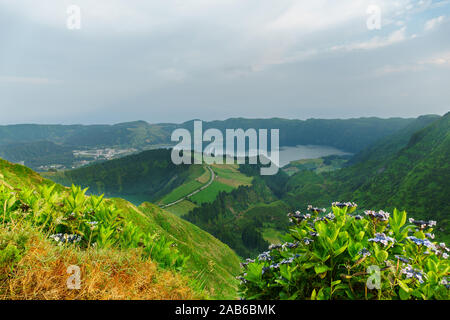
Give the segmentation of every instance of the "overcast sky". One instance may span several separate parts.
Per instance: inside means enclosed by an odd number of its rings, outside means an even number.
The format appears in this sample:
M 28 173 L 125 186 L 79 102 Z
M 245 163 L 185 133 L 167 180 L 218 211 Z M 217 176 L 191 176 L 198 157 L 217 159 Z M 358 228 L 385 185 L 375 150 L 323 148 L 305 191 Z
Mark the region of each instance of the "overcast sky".
M 433 113 L 442 114 L 450 110 L 450 1 L 403 0 L 165 0 L 0 0 L 0 124 L 25 123 L 115 123 L 143 119 L 149 122 L 180 122 L 196 118 L 207 120 L 241 117 L 261 118 L 276 117 L 303 119 L 312 118 L 344 118 L 366 116 L 407 117 Z M 70 30 L 67 26 L 69 5 L 77 5 L 81 10 L 81 29 Z M 377 21 L 367 10 L 371 4 L 381 8 L 381 29 L 368 28 L 366 20 Z

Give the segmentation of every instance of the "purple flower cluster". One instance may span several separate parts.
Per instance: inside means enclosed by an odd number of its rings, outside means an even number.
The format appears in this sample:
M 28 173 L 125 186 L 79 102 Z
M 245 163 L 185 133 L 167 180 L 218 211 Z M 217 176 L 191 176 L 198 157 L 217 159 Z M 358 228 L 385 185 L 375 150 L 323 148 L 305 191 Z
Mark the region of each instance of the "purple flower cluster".
M 450 285 L 448 280 L 446 276 L 445 278 L 442 279 L 440 283 L 440 284 L 444 285 L 447 289 L 450 289 Z
M 382 210 L 378 211 L 378 212 L 371 210 L 367 210 L 363 213 L 367 214 L 365 215 L 371 217 L 374 219 L 381 221 L 388 221 L 390 214 L 391 213 L 385 212 Z
M 367 257 L 371 255 L 370 251 L 368 249 L 364 248 L 362 249 L 358 252 L 358 256 L 359 255 L 363 257 Z
M 372 238 L 368 239 L 368 241 L 373 242 L 379 242 L 383 244 L 385 246 L 387 246 L 389 243 L 390 242 L 394 243 L 395 241 L 396 240 L 392 238 L 387 236 L 383 233 L 376 233 L 375 236 L 375 238 Z
M 288 220 L 292 223 L 299 223 L 303 221 L 311 218 L 311 215 L 309 214 L 302 214 L 298 211 L 294 212 L 296 213 L 288 213 L 288 215 L 287 215 L 290 219 Z
M 357 204 L 353 202 L 333 202 L 332 205 L 334 207 L 342 208 L 347 207 L 357 207 Z
M 237 276 L 236 279 L 241 281 L 241 285 L 243 282 L 244 284 L 248 282 L 243 276 Z M 242 275 L 247 276 L 247 273 L 245 273 Z
M 322 221 L 327 222 L 335 219 L 335 215 L 331 212 L 326 215 L 321 217 L 316 217 L 313 221 L 313 222 Z
M 412 261 L 408 258 L 402 256 L 396 255 L 395 254 L 395 258 L 402 262 L 407 264 L 411 262 Z
M 265 251 L 267 252 L 264 252 L 258 256 L 258 260 L 263 261 L 271 261 L 272 259 L 272 257 L 270 255 L 270 251 Z
M 430 249 L 436 250 L 436 246 L 430 241 L 427 239 L 418 239 L 418 238 L 414 236 L 410 236 L 406 238 L 413 242 L 417 245 L 420 246 L 424 246 Z
M 409 222 L 414 224 L 420 228 L 422 230 L 428 227 L 430 228 L 434 226 L 436 226 L 436 221 L 432 220 L 428 221 L 420 220 L 416 220 L 412 218 L 409 218 Z
M 240 263 L 241 268 L 245 268 L 249 265 L 248 264 L 256 262 L 255 261 L 255 260 L 247 258 L 246 261 L 247 262 Z
M 69 234 L 57 233 L 59 234 L 54 234 L 49 237 L 60 244 L 65 243 L 76 243 L 81 241 L 82 240 L 81 236 L 74 234 Z
M 285 248 L 292 249 L 297 248 L 299 244 L 298 242 L 293 243 L 287 242 L 283 244 L 282 247 L 284 250 Z
M 314 213 L 326 212 L 326 209 L 325 208 L 321 208 L 313 207 L 312 205 L 308 205 L 307 210 Z
M 424 274 L 419 270 L 414 269 L 409 265 L 408 265 L 403 269 L 402 268 L 401 273 L 406 275 L 407 280 L 408 279 L 413 278 L 418 280 L 421 285 L 424 281 L 423 278 L 426 278 L 426 275 Z
M 272 244 L 267 248 L 270 250 L 274 250 L 281 249 L 282 247 L 282 245 L 280 244 Z

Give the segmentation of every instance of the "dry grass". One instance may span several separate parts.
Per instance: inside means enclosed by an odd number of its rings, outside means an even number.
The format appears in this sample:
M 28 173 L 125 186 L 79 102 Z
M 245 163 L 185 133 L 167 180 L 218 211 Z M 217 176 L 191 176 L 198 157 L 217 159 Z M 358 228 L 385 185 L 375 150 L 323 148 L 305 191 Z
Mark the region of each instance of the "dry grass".
M 189 286 L 186 278 L 170 271 L 162 271 L 158 269 L 156 264 L 150 261 L 141 261 L 138 250 L 129 250 L 125 252 L 117 250 L 96 250 L 92 249 L 87 251 L 68 247 L 57 247 L 35 234 L 30 237 L 27 244 L 28 249 L 17 263 L 13 271 L 9 271 L 10 266 L 0 268 L 0 295 L 0 299 L 20 299 L 59 300 L 78 299 L 101 300 L 131 299 L 162 300 L 176 299 L 181 300 L 198 298 Z M 81 273 L 81 289 L 68 290 L 66 282 L 69 276 L 66 269 L 71 265 L 76 265 L 80 267 Z

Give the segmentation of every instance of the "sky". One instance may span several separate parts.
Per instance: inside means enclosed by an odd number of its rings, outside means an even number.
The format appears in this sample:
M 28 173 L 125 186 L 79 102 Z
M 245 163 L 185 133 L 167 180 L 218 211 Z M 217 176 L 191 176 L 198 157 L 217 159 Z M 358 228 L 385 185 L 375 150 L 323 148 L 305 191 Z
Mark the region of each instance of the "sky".
M 263 118 L 277 117 L 293 119 L 370 117 L 414 117 L 424 114 L 443 114 L 450 111 L 450 0 L 433 1 L 427 0 L 213 0 L 0 0 L 0 125 L 21 123 L 74 124 L 114 123 L 143 120 L 153 123 L 178 123 L 192 119 L 219 120 L 232 117 Z

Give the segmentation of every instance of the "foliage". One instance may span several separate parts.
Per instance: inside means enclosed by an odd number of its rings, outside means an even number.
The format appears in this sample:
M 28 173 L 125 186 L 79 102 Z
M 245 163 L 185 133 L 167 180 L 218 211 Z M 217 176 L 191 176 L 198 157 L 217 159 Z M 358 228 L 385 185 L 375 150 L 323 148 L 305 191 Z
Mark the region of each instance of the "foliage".
M 72 186 L 68 192 L 61 193 L 55 190 L 55 185 L 50 186 L 42 185 L 37 190 L 25 187 L 13 191 L 1 184 L 0 189 L 0 204 L 2 204 L 2 214 L 1 223 L 13 230 L 23 224 L 30 225 L 39 229 L 60 245 L 76 244 L 83 248 L 95 247 L 104 248 L 115 247 L 125 249 L 129 248 L 144 247 L 145 256 L 151 257 L 155 261 L 160 262 L 162 266 L 167 268 L 182 269 L 187 258 L 182 256 L 176 249 L 171 247 L 171 242 L 163 238 L 150 237 L 130 221 L 125 220 L 121 214 L 121 210 L 114 205 L 104 201 L 103 196 L 86 196 L 87 189 L 82 190 L 79 186 Z M 10 256 L 15 252 L 13 247 L 7 247 L 5 252 Z
M 231 299 L 236 297 L 237 282 L 234 277 L 239 271 L 239 260 L 236 254 L 226 245 L 208 233 L 197 227 L 187 221 L 176 216 L 167 211 L 149 203 L 145 203 L 138 207 L 125 200 L 118 198 L 104 199 L 101 201 L 108 206 L 112 205 L 120 211 L 120 215 L 124 223 L 129 222 L 135 226 L 139 226 L 139 230 L 147 235 L 154 236 L 157 244 L 161 238 L 168 243 L 174 253 L 177 249 L 181 256 L 190 257 L 186 262 L 182 273 L 190 274 L 189 276 L 201 290 L 206 290 L 211 297 L 222 299 Z M 4 185 L 13 194 L 25 189 L 34 189 L 37 193 L 44 186 L 50 187 L 54 186 L 54 191 L 60 195 L 68 195 L 70 190 L 43 178 L 35 172 L 24 166 L 9 163 L 0 159 L 0 185 Z M 91 246 L 88 250 L 86 241 L 82 240 L 74 245 L 60 245 L 66 247 L 84 251 L 97 248 Z M 121 250 L 125 252 L 135 248 L 128 248 L 120 249 L 120 243 L 118 249 L 114 246 L 103 250 Z M 0 203 L 0 225 L 2 224 L 3 210 L 3 203 Z M 52 235 L 49 231 L 45 233 L 47 240 Z M 157 262 L 162 267 L 165 263 L 163 259 Z M 57 239 L 64 239 L 64 234 L 58 237 L 54 234 Z M 146 259 L 141 253 L 139 259 Z M 59 243 L 51 239 L 54 244 Z M 139 249 L 145 248 L 139 245 Z M 16 230 L 20 227 L 18 223 Z M 145 254 L 144 250 L 140 251 Z
M 227 244 L 242 257 L 246 257 L 254 255 L 268 245 L 262 235 L 261 229 L 263 225 L 264 216 L 251 213 L 254 207 L 270 203 L 276 200 L 272 192 L 260 178 L 254 178 L 252 187 L 246 186 L 241 186 L 229 193 L 220 192 L 214 201 L 210 203 L 204 203 L 199 207 L 195 208 L 183 217 L 189 221 L 215 236 L 220 240 Z M 271 217 L 274 216 L 273 208 L 260 208 L 259 213 L 264 212 L 272 213 Z
M 448 213 L 450 209 L 448 198 L 450 191 L 450 132 L 450 112 L 429 124 L 431 118 L 421 119 L 418 123 L 403 130 L 356 156 L 349 167 L 330 173 L 317 174 L 310 171 L 302 171 L 292 176 L 288 181 L 283 199 L 292 207 L 303 207 L 312 202 L 324 207 L 334 199 L 341 199 L 352 198 L 363 206 L 379 210 L 383 209 L 392 210 L 396 207 L 403 210 L 408 210 L 409 214 L 417 218 L 440 220 L 440 227 L 435 234 L 443 240 L 449 241 L 448 222 Z
M 18 299 L 22 300 L 35 299 L 41 300 L 92 299 L 102 300 L 121 299 L 177 299 L 206 299 L 205 294 L 198 290 L 189 278 L 171 270 L 164 270 L 150 259 L 142 259 L 142 248 L 122 250 L 117 248 L 101 249 L 97 248 L 81 249 L 76 246 L 63 245 L 55 246 L 52 240 L 48 239 L 34 228 L 24 225 L 18 226 L 12 231 L 0 225 L 0 254 L 3 258 L 5 250 L 1 248 L 16 248 L 20 251 L 20 255 L 14 254 L 14 263 L 11 259 L 5 264 L 0 264 L 0 300 L 7 299 Z M 76 264 L 80 269 L 81 287 L 77 290 L 70 290 L 67 286 L 68 274 L 67 267 Z
M 325 215 L 322 210 L 309 207 L 310 213 L 304 215 L 299 212 L 290 215 L 295 225 L 285 237 L 286 242 L 281 245 L 273 245 L 254 260 L 249 260 L 243 264 L 244 270 L 241 276 L 240 294 L 246 299 L 310 299 L 314 300 L 347 299 L 450 299 L 447 279 L 450 269 L 448 258 L 449 249 L 444 244 L 431 243 L 434 222 L 407 220 L 407 213 L 394 210 L 392 215 L 385 212 L 365 211 L 364 216 L 352 214 L 357 205 L 335 203 L 331 212 Z M 380 271 L 378 289 L 376 283 L 376 270 Z

